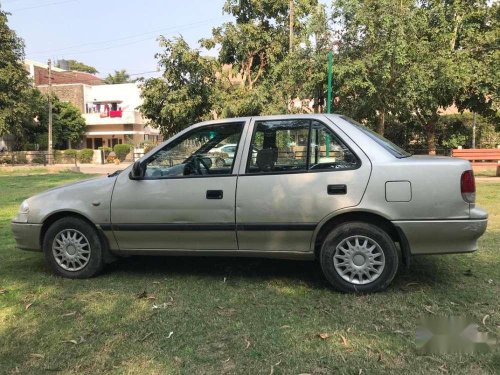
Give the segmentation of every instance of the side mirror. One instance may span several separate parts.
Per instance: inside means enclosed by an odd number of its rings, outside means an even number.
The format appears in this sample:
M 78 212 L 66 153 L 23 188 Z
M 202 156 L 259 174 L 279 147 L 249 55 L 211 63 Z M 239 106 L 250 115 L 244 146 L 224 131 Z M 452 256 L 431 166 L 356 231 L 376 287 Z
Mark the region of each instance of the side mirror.
M 144 169 L 139 160 L 133 163 L 132 169 L 129 175 L 130 179 L 134 180 L 138 180 L 143 179 L 144 175 Z

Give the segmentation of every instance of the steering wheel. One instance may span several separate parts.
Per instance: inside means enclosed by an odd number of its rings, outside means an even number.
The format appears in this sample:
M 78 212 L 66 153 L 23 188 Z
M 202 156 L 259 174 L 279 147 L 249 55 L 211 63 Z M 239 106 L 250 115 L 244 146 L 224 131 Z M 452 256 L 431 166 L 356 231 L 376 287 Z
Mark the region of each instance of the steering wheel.
M 203 159 L 204 158 L 200 155 L 194 155 L 192 160 L 191 163 L 193 167 L 193 169 L 196 175 L 202 175 L 209 174 L 209 167 Z M 202 170 L 202 166 L 206 170 L 204 171 Z

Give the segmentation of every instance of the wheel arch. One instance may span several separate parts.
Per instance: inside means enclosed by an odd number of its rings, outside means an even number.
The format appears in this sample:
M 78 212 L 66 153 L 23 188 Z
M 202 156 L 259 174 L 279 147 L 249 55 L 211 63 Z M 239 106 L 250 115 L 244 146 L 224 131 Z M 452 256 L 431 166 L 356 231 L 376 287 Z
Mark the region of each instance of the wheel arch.
M 382 229 L 390 236 L 393 241 L 398 243 L 400 248 L 403 264 L 407 267 L 409 267 L 411 255 L 409 244 L 403 232 L 388 219 L 380 214 L 368 211 L 363 211 L 359 210 L 355 211 L 343 212 L 333 216 L 325 218 L 318 226 L 313 234 L 313 238 L 311 243 L 316 259 L 318 259 L 322 244 L 328 234 L 335 227 L 343 223 L 357 221 L 372 224 Z
M 106 237 L 100 228 L 99 228 L 86 216 L 78 212 L 66 210 L 62 211 L 56 211 L 47 216 L 43 221 L 39 240 L 40 246 L 43 250 L 43 243 L 45 235 L 48 229 L 53 223 L 62 218 L 68 217 L 72 217 L 80 219 L 84 221 L 94 228 L 96 231 L 103 247 L 105 258 L 104 256 L 105 261 L 113 261 L 113 256 L 110 251 L 109 243 Z

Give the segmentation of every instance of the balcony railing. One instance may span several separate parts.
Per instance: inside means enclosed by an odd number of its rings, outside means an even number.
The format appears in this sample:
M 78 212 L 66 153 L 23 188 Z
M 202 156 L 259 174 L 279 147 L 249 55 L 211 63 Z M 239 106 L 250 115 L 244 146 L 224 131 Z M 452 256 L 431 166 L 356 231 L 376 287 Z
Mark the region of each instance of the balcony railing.
M 106 125 L 113 124 L 132 124 L 137 123 L 137 119 L 140 119 L 141 117 L 136 115 L 136 111 L 107 111 L 109 112 L 93 113 L 89 113 L 83 114 L 87 125 L 98 125 L 102 124 Z

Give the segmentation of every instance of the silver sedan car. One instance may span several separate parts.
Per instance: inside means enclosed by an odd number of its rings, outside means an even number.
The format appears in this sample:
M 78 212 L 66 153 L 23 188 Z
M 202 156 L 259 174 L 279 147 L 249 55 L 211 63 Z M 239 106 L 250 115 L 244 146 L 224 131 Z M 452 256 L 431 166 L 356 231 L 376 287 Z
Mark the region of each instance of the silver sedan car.
M 23 202 L 12 224 L 18 248 L 43 252 L 48 264 L 56 274 L 72 278 L 84 278 L 94 276 L 119 255 L 163 255 L 242 256 L 318 260 L 325 275 L 334 288 L 347 292 L 371 292 L 383 290 L 392 282 L 400 264 L 409 265 L 411 257 L 417 255 L 473 252 L 487 225 L 487 213 L 475 205 L 475 187 L 474 176 L 468 161 L 446 157 L 414 156 L 345 116 L 317 114 L 238 118 L 205 122 L 191 126 L 154 149 L 122 172 L 56 188 L 32 197 Z M 212 150 L 225 144 L 237 145 L 231 165 L 215 165 L 209 156 Z

